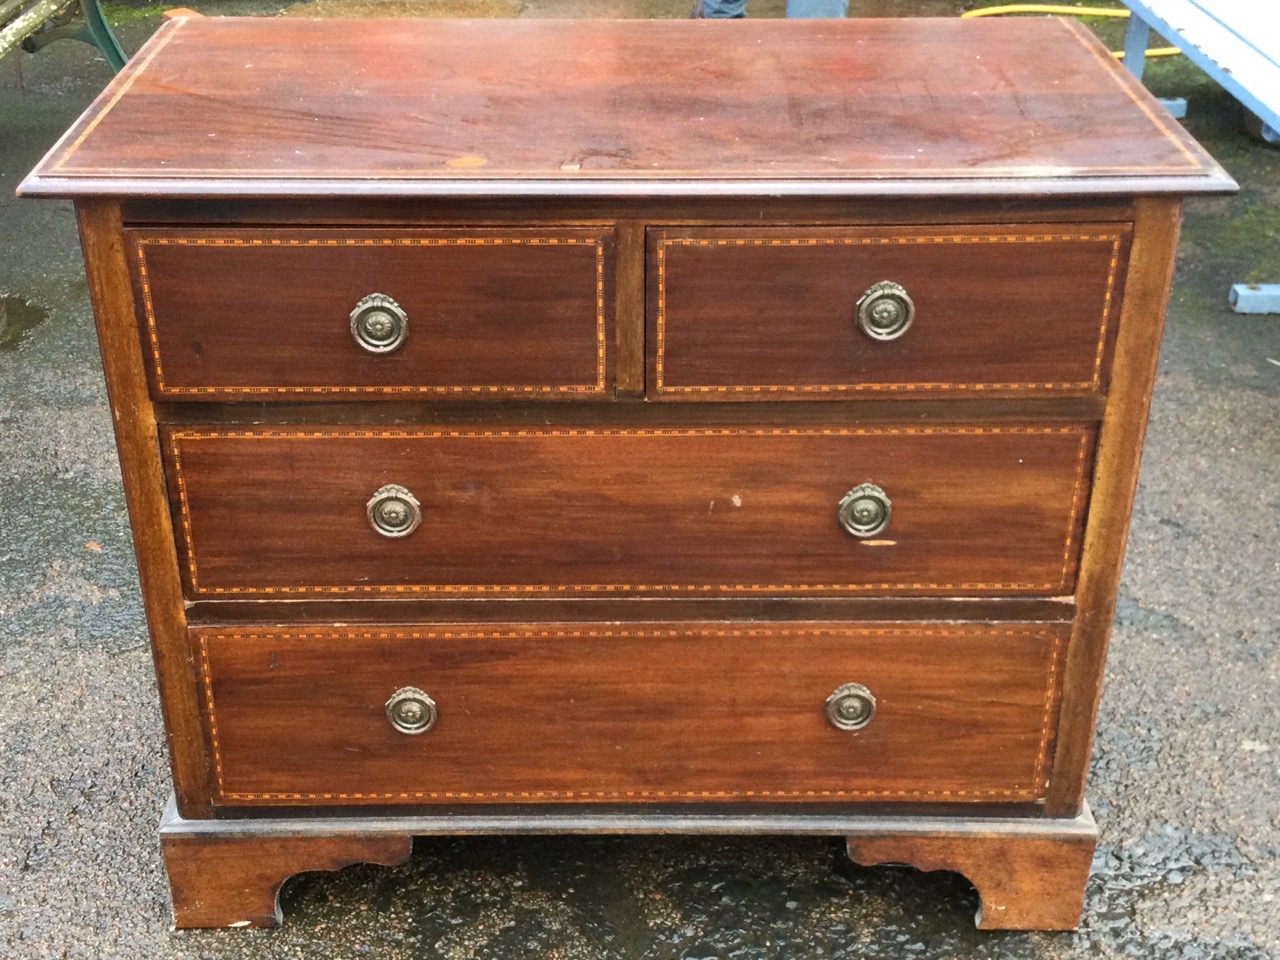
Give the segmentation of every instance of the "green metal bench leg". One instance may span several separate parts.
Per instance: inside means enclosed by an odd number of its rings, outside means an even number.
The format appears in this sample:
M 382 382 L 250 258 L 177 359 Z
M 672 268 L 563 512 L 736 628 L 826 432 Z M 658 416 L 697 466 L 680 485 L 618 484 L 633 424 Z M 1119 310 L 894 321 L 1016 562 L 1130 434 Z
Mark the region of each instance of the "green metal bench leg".
M 113 71 L 118 73 L 126 63 L 127 56 L 108 25 L 98 0 L 81 0 L 81 6 L 90 40 L 103 54 Z
M 113 71 L 118 73 L 124 66 L 127 56 L 109 27 L 98 0 L 80 0 L 80 6 L 84 21 L 83 25 L 66 24 L 45 29 L 27 38 L 21 46 L 29 52 L 35 52 L 49 43 L 61 39 L 75 39 L 91 44 L 99 49 Z

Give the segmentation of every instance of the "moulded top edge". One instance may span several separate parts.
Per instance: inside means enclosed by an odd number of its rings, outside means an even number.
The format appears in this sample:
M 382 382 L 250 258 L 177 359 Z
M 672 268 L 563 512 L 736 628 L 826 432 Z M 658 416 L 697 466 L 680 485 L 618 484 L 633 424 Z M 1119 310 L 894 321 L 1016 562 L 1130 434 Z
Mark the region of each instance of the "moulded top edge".
M 349 199 L 370 198 L 604 198 L 633 199 L 687 197 L 878 197 L 889 198 L 1040 197 L 1053 198 L 1105 196 L 1120 197 L 1230 193 L 1239 189 L 1234 179 L 1220 169 L 1201 176 L 1144 176 L 1076 179 L 1032 178 L 1015 179 L 877 180 L 848 179 L 800 180 L 626 180 L 622 179 L 570 180 L 348 180 L 326 179 L 287 180 L 165 179 L 120 179 L 105 177 L 62 177 L 28 176 L 17 189 L 17 196 L 37 198 L 114 198 L 260 199 L 317 198 Z

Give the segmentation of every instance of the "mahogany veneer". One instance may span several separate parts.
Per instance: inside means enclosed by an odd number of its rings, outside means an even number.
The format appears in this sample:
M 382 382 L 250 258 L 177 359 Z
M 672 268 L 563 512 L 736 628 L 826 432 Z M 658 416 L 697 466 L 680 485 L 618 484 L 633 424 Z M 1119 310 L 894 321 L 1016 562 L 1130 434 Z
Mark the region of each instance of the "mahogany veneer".
M 291 872 L 407 859 L 413 834 L 492 832 L 785 832 L 843 836 L 855 861 L 960 870 L 979 888 L 981 927 L 1065 929 L 1077 923 L 1096 833 L 1083 789 L 1184 195 L 1233 184 L 1082 27 L 1066 21 L 385 22 L 177 19 L 163 28 L 22 185 L 22 194 L 76 199 L 172 757 L 175 799 L 160 828 L 179 927 L 279 923 L 276 891 Z
M 611 394 L 613 241 L 609 230 L 512 230 L 363 231 L 339 230 L 130 230 L 127 235 L 137 299 L 145 311 L 143 336 L 150 349 L 152 386 L 157 396 L 190 399 L 294 397 L 308 399 L 352 397 L 605 397 Z M 391 297 L 411 315 L 411 336 L 400 349 L 386 355 L 353 351 L 347 320 L 351 307 L 373 288 Z
M 194 630 L 215 757 L 215 797 L 223 803 L 316 804 L 638 801 L 957 800 L 1033 801 L 1043 799 L 1066 628 L 1058 624 L 939 624 L 796 623 L 785 627 L 722 623 L 493 625 L 480 628 Z M 814 707 L 852 675 L 876 692 L 877 717 L 856 736 L 835 730 Z M 427 688 L 440 704 L 440 719 L 428 735 L 406 737 L 388 725 L 381 706 L 386 692 L 407 684 Z
M 1122 289 L 1130 226 L 1116 223 L 1070 225 L 813 228 L 650 230 L 651 398 L 666 400 L 814 399 L 856 395 L 1086 395 L 1102 392 Z M 855 303 L 865 289 L 889 276 L 908 289 L 918 312 L 909 335 L 889 344 L 870 340 L 855 324 Z
M 1094 439 L 1092 425 L 581 428 L 262 429 L 165 431 L 174 515 L 189 596 L 329 596 L 843 595 L 884 594 L 1064 595 L 1074 583 Z M 898 520 L 882 538 L 854 540 L 834 520 L 834 506 L 855 482 L 873 478 L 892 492 Z M 423 508 L 422 534 L 392 541 L 371 530 L 364 509 L 369 495 L 391 481 L 413 489 Z

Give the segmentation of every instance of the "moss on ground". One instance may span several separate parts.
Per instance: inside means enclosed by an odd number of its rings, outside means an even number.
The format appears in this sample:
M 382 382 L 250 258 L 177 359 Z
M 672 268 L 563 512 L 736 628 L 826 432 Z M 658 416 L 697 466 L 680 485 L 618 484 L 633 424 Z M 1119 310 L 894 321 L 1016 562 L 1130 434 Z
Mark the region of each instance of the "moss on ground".
M 174 8 L 177 4 L 166 3 L 162 4 L 149 4 L 140 6 L 115 4 L 103 5 L 103 11 L 109 23 L 116 25 L 139 22 L 156 21 L 160 20 L 165 10 Z

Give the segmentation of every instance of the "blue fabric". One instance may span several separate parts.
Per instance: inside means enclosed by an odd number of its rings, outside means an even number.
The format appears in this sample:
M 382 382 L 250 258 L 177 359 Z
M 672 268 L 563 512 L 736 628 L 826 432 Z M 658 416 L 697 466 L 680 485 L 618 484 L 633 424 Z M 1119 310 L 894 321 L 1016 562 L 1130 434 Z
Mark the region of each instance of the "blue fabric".
M 787 0 L 786 17 L 791 18 L 843 18 L 847 16 L 848 0 Z
M 706 18 L 731 18 L 743 16 L 745 12 L 746 0 L 703 0 L 702 4 L 703 14 Z
M 844 18 L 847 14 L 848 0 L 787 0 L 786 14 L 788 18 Z M 733 18 L 745 15 L 746 0 L 703 0 L 703 10 L 706 18 Z

